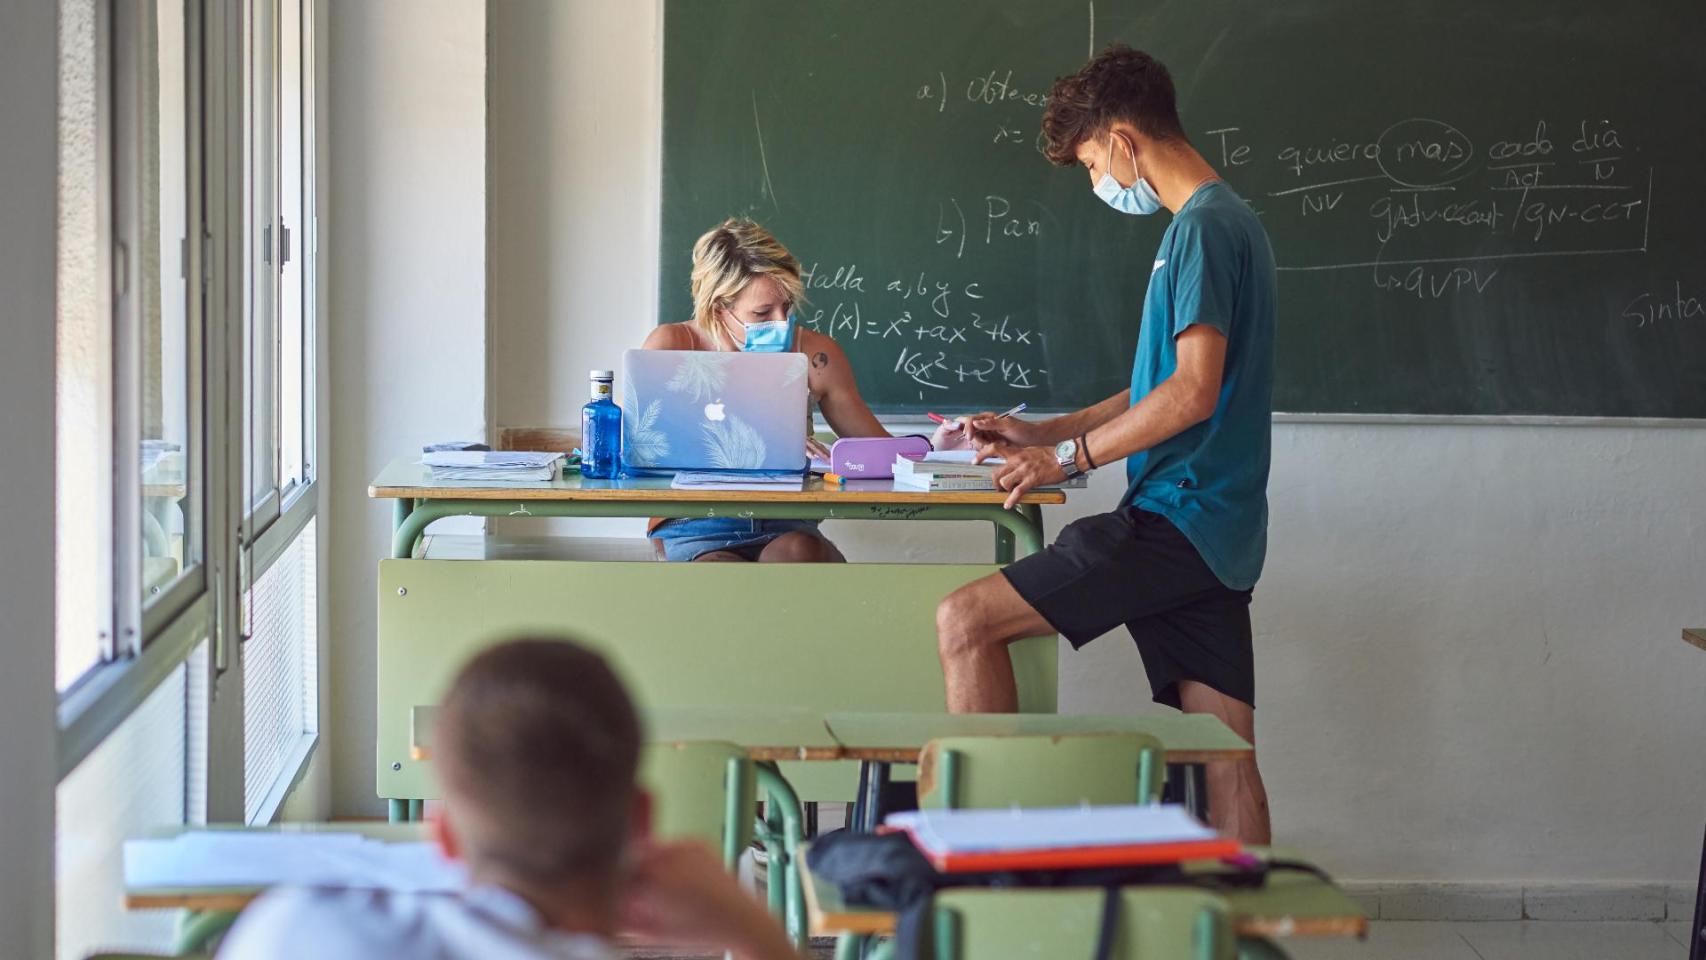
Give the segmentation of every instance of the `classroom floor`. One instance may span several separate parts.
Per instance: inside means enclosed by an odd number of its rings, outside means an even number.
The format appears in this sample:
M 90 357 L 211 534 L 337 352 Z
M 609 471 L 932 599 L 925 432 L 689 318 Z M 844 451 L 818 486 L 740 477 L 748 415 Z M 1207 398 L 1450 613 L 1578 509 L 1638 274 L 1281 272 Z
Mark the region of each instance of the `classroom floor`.
M 1442 922 L 1374 921 L 1366 942 L 1293 939 L 1281 942 L 1294 960 L 1515 960 L 1685 960 L 1688 922 L 1530 921 Z
M 1292 939 L 1281 941 L 1293 960 L 1686 960 L 1687 922 L 1498 922 L 1447 922 L 1373 921 L 1368 941 Z M 695 960 L 698 956 L 641 948 L 627 952 L 633 960 Z M 812 944 L 811 960 L 828 960 L 832 955 L 832 942 L 820 939 Z

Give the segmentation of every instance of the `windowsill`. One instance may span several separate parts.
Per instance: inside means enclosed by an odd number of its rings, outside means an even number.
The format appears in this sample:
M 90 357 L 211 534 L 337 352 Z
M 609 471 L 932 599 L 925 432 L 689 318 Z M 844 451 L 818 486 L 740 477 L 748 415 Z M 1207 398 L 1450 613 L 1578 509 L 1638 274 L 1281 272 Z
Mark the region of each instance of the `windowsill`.
M 291 750 L 291 755 L 280 775 L 270 789 L 255 814 L 247 820 L 251 826 L 265 825 L 273 822 L 289 797 L 304 780 L 309 769 L 317 747 L 319 737 L 317 733 L 303 733 Z

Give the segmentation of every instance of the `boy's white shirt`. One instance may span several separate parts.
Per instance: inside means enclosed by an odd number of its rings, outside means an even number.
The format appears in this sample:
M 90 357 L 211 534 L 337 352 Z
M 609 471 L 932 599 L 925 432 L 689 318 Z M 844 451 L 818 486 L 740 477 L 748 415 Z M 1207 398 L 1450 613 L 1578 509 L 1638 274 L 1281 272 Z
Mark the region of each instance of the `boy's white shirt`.
M 564 932 L 547 927 L 533 907 L 516 894 L 488 884 L 459 893 L 405 893 L 349 888 L 300 888 L 272 890 L 245 910 L 218 954 L 220 960 L 376 960 L 383 958 L 417 958 L 423 960 L 618 960 L 614 947 L 600 936 Z

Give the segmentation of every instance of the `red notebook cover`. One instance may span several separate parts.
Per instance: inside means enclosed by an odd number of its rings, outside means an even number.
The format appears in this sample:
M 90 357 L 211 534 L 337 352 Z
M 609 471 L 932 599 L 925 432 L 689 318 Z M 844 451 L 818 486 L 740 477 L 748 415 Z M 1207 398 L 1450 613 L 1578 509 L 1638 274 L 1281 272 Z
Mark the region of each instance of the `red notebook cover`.
M 1193 860 L 1216 860 L 1237 855 L 1243 849 L 1236 840 L 1221 838 L 1185 842 L 1019 850 L 1015 851 L 985 851 L 935 854 L 917 844 L 916 836 L 909 830 L 915 844 L 938 871 L 945 873 L 1028 870 L 1045 870 L 1169 864 Z

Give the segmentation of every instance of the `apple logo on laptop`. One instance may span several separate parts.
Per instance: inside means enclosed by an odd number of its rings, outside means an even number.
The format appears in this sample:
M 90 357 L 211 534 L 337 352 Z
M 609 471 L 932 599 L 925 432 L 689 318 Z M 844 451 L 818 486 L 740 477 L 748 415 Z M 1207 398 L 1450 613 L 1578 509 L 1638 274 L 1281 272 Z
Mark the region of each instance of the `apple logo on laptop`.
M 703 411 L 707 420 L 714 422 L 722 422 L 725 418 L 725 413 L 723 401 L 717 400 L 704 406 Z

